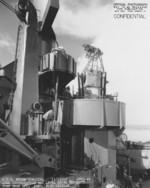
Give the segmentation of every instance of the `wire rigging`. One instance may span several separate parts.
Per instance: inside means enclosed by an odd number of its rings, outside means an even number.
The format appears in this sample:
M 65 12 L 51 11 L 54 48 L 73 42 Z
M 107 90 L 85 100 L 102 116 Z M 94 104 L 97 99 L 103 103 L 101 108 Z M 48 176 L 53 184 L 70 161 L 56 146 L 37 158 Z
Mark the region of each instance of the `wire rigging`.
M 0 0 L 1 3 L 14 13 L 15 13 L 15 9 L 12 7 L 7 3 L 3 0 Z

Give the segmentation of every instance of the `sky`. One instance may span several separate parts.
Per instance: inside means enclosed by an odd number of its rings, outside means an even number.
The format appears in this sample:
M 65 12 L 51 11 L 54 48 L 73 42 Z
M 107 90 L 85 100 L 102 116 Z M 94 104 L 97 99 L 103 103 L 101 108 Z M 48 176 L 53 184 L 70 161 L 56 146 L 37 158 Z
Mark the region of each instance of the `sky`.
M 64 47 L 67 53 L 71 55 L 76 59 L 78 66 L 78 71 L 81 73 L 87 62 L 85 55 L 82 45 L 86 43 L 99 48 L 103 51 L 103 61 L 109 83 L 107 86 L 107 94 L 113 94 L 118 91 L 118 100 L 124 102 L 126 105 L 126 125 L 150 125 L 150 99 L 149 101 L 150 91 L 149 83 L 150 77 L 150 4 L 149 0 L 81 0 L 60 0 L 60 8 L 53 25 L 54 30 L 59 44 Z M 17 29 L 19 22 L 15 14 L 0 4 L 0 62 L 3 66 L 14 60 L 15 46 L 16 41 Z M 143 10 L 146 12 L 134 12 L 130 14 L 144 14 L 144 18 L 114 18 L 115 14 L 129 14 L 128 10 L 124 13 L 119 8 L 119 12 L 115 12 L 117 8 L 113 7 L 118 3 L 122 3 L 124 2 L 126 6 L 129 2 L 130 4 L 137 3 L 144 3 L 148 6 Z M 12 6 L 14 6 L 13 1 L 11 1 Z M 121 9 L 125 5 L 120 5 Z M 133 5 L 129 7 L 133 9 Z M 7 0 L 7 2 L 11 2 Z

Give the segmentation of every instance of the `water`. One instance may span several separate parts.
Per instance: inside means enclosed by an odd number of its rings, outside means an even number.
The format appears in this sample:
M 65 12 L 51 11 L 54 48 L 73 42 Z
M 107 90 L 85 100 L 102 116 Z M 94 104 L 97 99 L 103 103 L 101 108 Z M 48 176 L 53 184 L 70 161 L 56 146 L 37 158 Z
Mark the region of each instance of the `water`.
M 128 140 L 133 141 L 138 141 L 145 142 L 150 141 L 150 125 L 139 125 L 141 126 L 137 125 L 139 126 L 128 125 L 125 130 L 124 132 L 127 136 Z

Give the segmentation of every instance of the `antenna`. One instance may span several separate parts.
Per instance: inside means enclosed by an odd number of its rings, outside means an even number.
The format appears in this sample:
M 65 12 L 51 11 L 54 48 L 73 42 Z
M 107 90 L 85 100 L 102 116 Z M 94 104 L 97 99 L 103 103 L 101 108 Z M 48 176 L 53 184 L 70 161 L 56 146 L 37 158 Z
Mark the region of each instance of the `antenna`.
M 85 51 L 86 51 L 86 56 L 85 56 L 88 60 L 88 62 L 84 69 L 82 73 L 85 74 L 87 70 L 91 70 L 91 71 L 95 70 L 105 72 L 102 59 L 103 52 L 98 48 L 95 47 L 88 44 L 84 44 L 83 46 Z
M 82 85 L 84 85 L 84 93 L 87 97 L 99 98 L 104 98 L 106 95 L 106 83 L 107 85 L 106 75 L 107 75 L 104 69 L 104 67 L 102 57 L 103 53 L 100 49 L 95 47 L 88 44 L 84 44 L 83 46 L 86 53 L 85 57 L 88 59 L 88 62 L 83 70 L 82 74 L 81 75 Z M 90 92 L 91 92 L 91 94 L 87 93 Z

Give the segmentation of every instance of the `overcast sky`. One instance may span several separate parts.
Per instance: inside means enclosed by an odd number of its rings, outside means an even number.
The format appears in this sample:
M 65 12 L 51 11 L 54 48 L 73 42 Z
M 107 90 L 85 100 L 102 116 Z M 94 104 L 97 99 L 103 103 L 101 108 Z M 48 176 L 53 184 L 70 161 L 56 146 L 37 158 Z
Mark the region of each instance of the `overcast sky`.
M 107 89 L 108 93 L 112 94 L 118 91 L 119 95 L 118 99 L 126 103 L 126 121 L 127 125 L 150 125 L 150 102 L 149 98 L 150 94 L 150 83 L 149 85 L 150 77 L 150 4 L 149 0 L 140 0 L 139 3 L 147 3 L 148 7 L 143 14 L 145 18 L 135 18 L 131 19 L 123 18 L 125 19 L 114 18 L 115 10 L 113 7 L 114 3 L 121 3 L 124 1 L 122 0 L 60 0 L 60 9 L 53 25 L 58 41 L 61 46 L 64 46 L 67 52 L 74 56 L 78 63 L 78 71 L 81 71 L 85 65 L 84 51 L 81 44 L 88 43 L 99 48 L 104 52 L 103 59 L 105 69 L 107 72 L 109 84 L 108 84 Z M 18 20 L 15 15 L 8 10 L 0 3 L 0 61 L 2 65 L 4 65 L 10 62 L 14 59 L 15 46 L 18 22 Z M 133 3 L 138 1 L 132 0 L 124 0 L 125 3 Z

